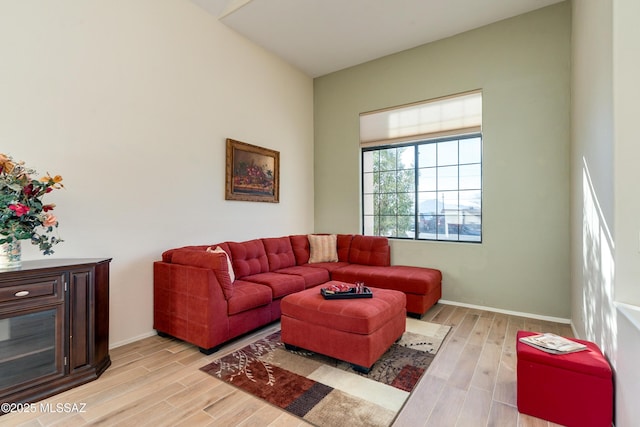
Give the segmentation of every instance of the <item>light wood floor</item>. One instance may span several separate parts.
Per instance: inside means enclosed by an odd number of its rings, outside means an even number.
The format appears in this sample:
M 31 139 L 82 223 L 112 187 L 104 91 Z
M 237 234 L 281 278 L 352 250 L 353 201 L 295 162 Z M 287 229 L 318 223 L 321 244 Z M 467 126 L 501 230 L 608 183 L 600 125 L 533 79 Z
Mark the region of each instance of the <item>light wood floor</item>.
M 273 324 L 251 335 L 235 341 L 210 356 L 202 355 L 194 346 L 178 341 L 154 336 L 111 350 L 112 366 L 97 380 L 37 403 L 35 413 L 13 413 L 0 417 L 0 426 L 79 426 L 84 425 L 159 426 L 305 426 L 309 424 L 202 372 L 198 369 L 216 358 L 278 329 L 280 324 Z M 423 319 L 453 327 L 428 370 L 394 423 L 395 427 L 442 426 L 531 426 L 550 427 L 554 424 L 518 413 L 516 406 L 515 345 L 516 331 L 520 329 L 555 333 L 566 336 L 573 336 L 569 325 L 548 322 L 448 305 L 438 304 L 425 314 Z M 52 409 L 64 404 L 60 413 L 41 411 L 47 403 Z M 80 412 L 65 412 L 67 408 L 74 409 L 73 403 Z

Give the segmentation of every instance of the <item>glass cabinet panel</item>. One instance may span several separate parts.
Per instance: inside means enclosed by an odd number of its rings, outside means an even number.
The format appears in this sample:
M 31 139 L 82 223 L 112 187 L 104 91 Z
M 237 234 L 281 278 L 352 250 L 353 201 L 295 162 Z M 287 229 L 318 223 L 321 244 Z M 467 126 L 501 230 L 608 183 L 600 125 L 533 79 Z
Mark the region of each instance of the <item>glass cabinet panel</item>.
M 37 311 L 15 313 L 0 315 L 0 390 L 26 383 L 31 383 L 54 376 L 63 374 L 62 351 L 62 328 L 63 304 Z

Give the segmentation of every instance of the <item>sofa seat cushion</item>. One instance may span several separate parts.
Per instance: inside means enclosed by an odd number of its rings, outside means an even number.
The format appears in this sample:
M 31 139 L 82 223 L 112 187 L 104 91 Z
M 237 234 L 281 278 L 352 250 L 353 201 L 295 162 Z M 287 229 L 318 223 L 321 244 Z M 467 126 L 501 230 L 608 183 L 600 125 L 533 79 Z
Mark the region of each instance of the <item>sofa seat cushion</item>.
M 234 293 L 232 297 L 228 299 L 228 314 L 231 315 L 237 314 L 245 311 L 268 305 L 272 302 L 272 290 L 267 286 L 241 280 L 236 280 L 234 283 Z
M 329 300 L 322 298 L 319 288 L 289 295 L 282 299 L 281 306 L 282 314 L 295 319 L 301 320 L 306 323 L 355 334 L 369 335 L 381 328 L 388 322 L 399 315 L 403 318 L 405 317 L 406 298 L 404 293 L 392 290 L 372 288 L 373 298 L 364 300 Z M 327 282 L 328 285 L 337 282 Z
M 332 272 L 332 279 L 352 283 L 359 281 L 364 282 L 366 286 L 380 287 L 397 290 L 407 293 L 425 295 L 441 286 L 442 275 L 439 270 L 427 268 L 407 266 L 389 266 L 385 267 L 375 266 L 368 266 L 356 264 L 351 264 Z
M 271 272 L 267 272 L 244 277 L 243 280 L 261 284 L 269 287 L 272 291 L 272 299 L 276 299 L 292 293 L 298 292 L 305 289 L 305 281 L 301 276 Z
M 315 268 L 308 266 L 295 266 L 281 269 L 275 271 L 276 273 L 297 275 L 303 278 L 305 282 L 305 288 L 316 286 L 327 282 L 330 280 L 329 273 L 326 269 L 319 268 Z
M 306 264 L 304 266 L 321 269 L 328 271 L 331 276 L 334 271 L 335 271 L 343 267 L 350 265 L 348 262 L 328 262 L 324 263 L 320 263 Z

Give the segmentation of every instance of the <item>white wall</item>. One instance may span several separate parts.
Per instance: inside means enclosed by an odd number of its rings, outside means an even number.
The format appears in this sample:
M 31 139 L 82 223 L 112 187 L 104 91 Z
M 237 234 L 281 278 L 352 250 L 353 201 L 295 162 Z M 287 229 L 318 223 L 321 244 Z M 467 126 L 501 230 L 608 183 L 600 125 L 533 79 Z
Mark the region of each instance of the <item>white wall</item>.
M 636 79 L 640 70 L 640 33 L 636 20 L 640 13 L 640 4 L 635 0 L 577 0 L 572 3 L 573 14 L 572 155 L 573 182 L 572 237 L 572 322 L 579 336 L 598 343 L 613 366 L 615 379 L 615 425 L 619 427 L 634 426 L 640 417 L 640 409 L 636 403 L 640 390 L 640 369 L 638 365 L 640 330 L 640 289 L 638 285 L 640 277 L 640 221 L 638 214 L 640 203 L 636 184 L 640 177 L 637 163 L 640 153 L 635 130 L 639 110 L 637 104 L 640 94 Z
M 564 319 L 570 318 L 570 95 L 571 7 L 565 2 L 315 79 L 315 227 L 317 231 L 361 233 L 359 113 L 477 89 L 483 89 L 483 243 L 479 244 L 392 240 L 392 263 L 439 268 L 443 273 L 443 300 Z
M 7 152 L 43 173 L 62 174 L 66 189 L 48 195 L 45 200 L 56 203 L 63 244 L 57 246 L 54 257 L 113 257 L 111 272 L 111 346 L 152 333 L 152 264 L 166 249 L 178 246 L 310 232 L 313 226 L 313 86 L 310 78 L 220 24 L 214 17 L 187 0 L 120 0 L 98 1 L 60 0 L 53 2 L 0 0 L 0 152 Z M 281 188 L 279 204 L 224 201 L 225 137 L 281 151 Z M 29 242 L 23 242 L 24 259 L 43 258 Z

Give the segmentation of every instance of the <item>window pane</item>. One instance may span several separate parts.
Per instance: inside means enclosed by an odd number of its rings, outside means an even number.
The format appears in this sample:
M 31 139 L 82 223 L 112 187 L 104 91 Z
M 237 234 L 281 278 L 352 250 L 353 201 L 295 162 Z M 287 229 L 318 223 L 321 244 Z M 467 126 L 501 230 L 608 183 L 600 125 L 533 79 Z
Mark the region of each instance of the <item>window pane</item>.
M 380 156 L 380 152 L 378 151 L 373 151 L 370 153 L 374 153 L 372 154 L 373 170 L 375 172 L 379 172 L 380 168 L 379 162 Z
M 448 167 L 441 167 L 437 169 L 438 181 L 437 185 L 439 190 L 458 190 L 458 166 L 450 166 Z
M 480 164 L 473 164 L 471 165 L 464 165 L 459 167 L 460 178 L 459 189 L 481 189 L 481 168 Z
M 363 224 L 364 232 L 363 230 L 364 235 L 375 235 L 378 233 L 374 233 L 374 217 L 369 215 L 365 215 L 363 220 Z
M 436 166 L 436 159 L 437 161 L 436 152 L 436 148 L 437 144 L 433 143 L 428 144 L 423 144 L 419 145 L 418 149 L 419 151 L 418 156 L 419 156 L 418 160 L 419 164 L 418 167 L 424 168 L 425 167 L 431 167 Z
M 396 191 L 396 171 L 391 171 L 389 172 L 382 172 L 378 174 L 378 178 L 376 187 L 375 191 L 379 193 L 388 193 Z
M 396 215 L 396 199 L 397 197 L 395 193 L 383 193 L 379 195 L 379 199 L 378 210 L 375 214 L 382 215 Z
M 458 140 L 451 141 L 441 142 L 437 144 L 437 162 L 438 166 L 454 165 L 458 165 Z
M 436 215 L 438 207 L 437 202 L 437 192 L 429 192 L 427 193 L 419 193 L 419 202 L 418 211 L 419 215 Z
M 457 212 L 459 208 L 458 199 L 458 191 L 447 191 L 445 192 L 438 192 L 438 197 L 437 210 L 438 214 L 445 214 L 448 212 Z
M 363 195 L 363 211 L 364 215 L 373 215 L 374 213 L 374 195 L 372 194 L 367 194 Z
M 397 193 L 397 204 L 396 215 L 414 215 L 415 211 L 415 193 Z
M 415 192 L 415 175 L 414 168 L 410 170 L 404 170 L 398 171 L 397 180 L 397 192 Z
M 363 191 L 365 194 L 369 194 L 374 192 L 374 174 L 372 173 L 364 173 L 363 176 Z
M 413 145 L 408 147 L 404 147 L 398 148 L 397 159 L 398 163 L 397 168 L 400 169 L 409 169 L 413 170 L 415 161 L 415 149 Z
M 390 237 L 395 237 L 397 233 L 396 218 L 395 216 L 381 216 L 380 219 L 380 227 L 378 235 Z
M 376 151 L 367 151 L 363 152 L 363 163 L 362 168 L 363 172 L 367 173 L 368 172 L 372 172 L 374 169 L 374 155 L 378 155 Z
M 379 150 L 379 171 L 389 171 L 396 170 L 397 148 L 388 148 L 390 149 Z
M 419 191 L 433 191 L 437 190 L 436 168 L 422 168 L 417 172 L 419 173 L 418 182 L 419 187 L 418 188 Z
M 481 138 L 470 138 L 466 139 L 460 140 L 459 151 L 460 149 L 460 164 L 475 163 L 481 163 Z
M 415 216 L 398 216 L 398 233 L 397 237 L 407 238 L 407 237 L 411 238 L 415 237 Z

